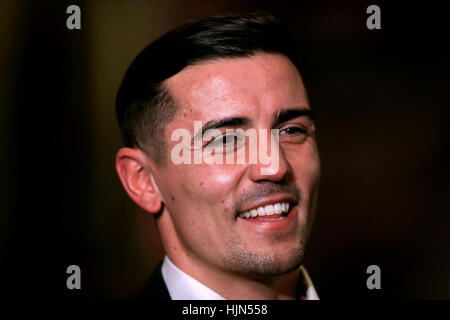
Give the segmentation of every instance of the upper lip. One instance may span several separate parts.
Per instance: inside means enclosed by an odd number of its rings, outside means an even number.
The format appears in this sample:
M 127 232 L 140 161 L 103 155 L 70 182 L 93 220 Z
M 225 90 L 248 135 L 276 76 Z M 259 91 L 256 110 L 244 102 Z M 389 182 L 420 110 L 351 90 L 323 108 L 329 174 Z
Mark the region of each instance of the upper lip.
M 266 205 L 284 202 L 292 203 L 296 203 L 299 201 L 298 200 L 290 196 L 286 195 L 275 195 L 277 196 L 272 196 L 265 198 L 264 199 L 264 200 L 246 205 L 245 209 L 238 212 L 237 215 L 241 213 L 249 211 L 258 207 L 264 206 Z

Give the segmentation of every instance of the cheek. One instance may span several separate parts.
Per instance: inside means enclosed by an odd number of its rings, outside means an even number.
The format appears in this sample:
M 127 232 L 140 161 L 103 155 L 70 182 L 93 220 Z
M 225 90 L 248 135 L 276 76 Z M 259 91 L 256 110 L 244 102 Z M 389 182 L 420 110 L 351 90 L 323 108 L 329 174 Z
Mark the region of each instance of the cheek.
M 173 226 L 183 245 L 193 251 L 201 252 L 205 255 L 217 254 L 221 249 L 224 233 L 224 226 L 230 226 L 230 219 L 231 205 L 233 198 L 233 191 L 236 187 L 235 182 L 236 181 L 231 169 L 226 171 L 224 167 L 218 167 L 211 165 L 182 165 L 169 169 L 164 178 L 164 197 L 168 199 L 166 204 L 173 220 Z
M 306 195 L 310 193 L 315 189 L 319 182 L 321 169 L 320 160 L 316 145 L 313 144 L 303 151 L 305 152 L 298 153 L 296 159 L 291 163 L 291 167 L 293 168 L 296 181 L 300 188 L 302 192 Z
M 167 170 L 165 175 L 162 179 L 165 187 L 163 192 L 167 202 L 172 202 L 174 196 L 177 202 L 178 198 L 188 204 L 190 208 L 185 208 L 188 210 L 192 208 L 198 209 L 199 206 L 208 207 L 226 204 L 227 200 L 238 183 L 240 175 L 240 170 L 236 170 L 232 165 L 219 165 L 197 164 L 181 165 L 173 166 Z M 166 194 L 170 195 L 168 198 Z
M 215 193 L 221 190 L 225 191 L 233 188 L 238 182 L 242 174 L 242 170 L 240 170 L 241 165 L 225 164 L 218 165 L 214 164 L 201 164 L 199 165 L 194 165 L 186 169 L 185 173 L 187 178 L 193 181 L 197 181 L 199 186 L 202 182 L 202 192 L 211 193 Z

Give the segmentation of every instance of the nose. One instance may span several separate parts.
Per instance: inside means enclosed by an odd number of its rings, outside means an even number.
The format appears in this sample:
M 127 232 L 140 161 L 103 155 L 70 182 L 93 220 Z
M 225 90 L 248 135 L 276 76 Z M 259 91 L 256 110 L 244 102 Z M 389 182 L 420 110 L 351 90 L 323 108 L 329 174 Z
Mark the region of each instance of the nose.
M 258 155 L 256 163 L 252 164 L 249 164 L 249 173 L 250 179 L 256 182 L 261 181 L 269 181 L 278 182 L 284 180 L 290 169 L 289 164 L 282 149 L 279 144 L 278 130 L 270 130 L 270 131 L 261 128 L 258 137 Z

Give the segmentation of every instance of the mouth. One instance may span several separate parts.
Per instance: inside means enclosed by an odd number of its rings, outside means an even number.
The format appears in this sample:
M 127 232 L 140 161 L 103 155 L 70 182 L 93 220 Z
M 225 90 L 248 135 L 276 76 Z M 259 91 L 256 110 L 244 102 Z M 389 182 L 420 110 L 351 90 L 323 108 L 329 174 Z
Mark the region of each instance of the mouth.
M 290 208 L 292 208 L 296 203 L 292 203 L 285 201 L 287 202 L 277 202 L 268 204 L 261 206 L 256 207 L 252 209 L 238 214 L 238 217 L 243 219 L 265 221 L 277 221 L 286 219 L 289 213 Z

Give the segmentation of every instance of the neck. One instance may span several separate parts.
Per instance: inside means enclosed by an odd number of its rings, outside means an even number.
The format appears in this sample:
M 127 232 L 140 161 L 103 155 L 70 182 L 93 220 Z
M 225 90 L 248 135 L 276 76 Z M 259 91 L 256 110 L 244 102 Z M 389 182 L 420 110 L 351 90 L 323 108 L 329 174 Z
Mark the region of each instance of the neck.
M 296 299 L 297 285 L 300 273 L 300 269 L 298 269 L 288 274 L 269 277 L 248 277 L 242 276 L 238 277 L 234 277 L 235 286 L 226 285 L 226 287 L 222 288 L 224 297 L 231 300 L 235 299 L 264 300 L 292 300 Z

